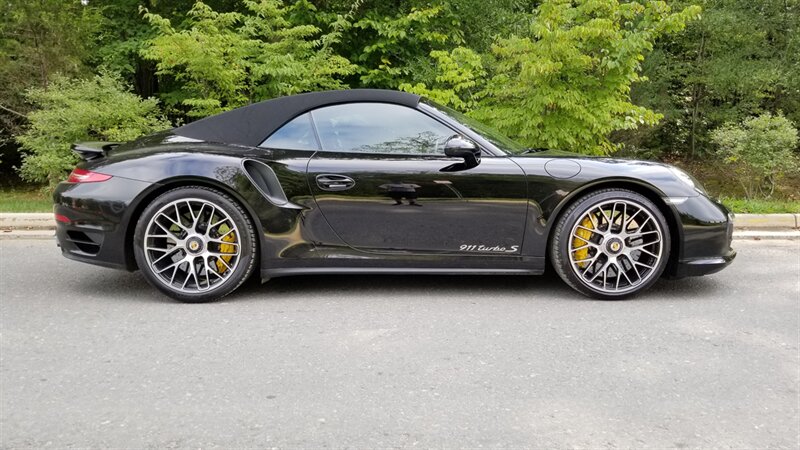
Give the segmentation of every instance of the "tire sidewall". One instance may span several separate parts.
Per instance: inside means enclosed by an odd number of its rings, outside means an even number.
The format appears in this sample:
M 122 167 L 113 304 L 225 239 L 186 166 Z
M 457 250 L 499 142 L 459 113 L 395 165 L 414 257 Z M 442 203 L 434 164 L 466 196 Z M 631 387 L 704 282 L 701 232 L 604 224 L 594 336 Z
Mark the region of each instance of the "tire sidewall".
M 588 194 L 578 199 L 564 212 L 555 229 L 554 238 L 551 243 L 551 262 L 561 278 L 571 287 L 577 291 L 587 296 L 607 300 L 614 300 L 623 299 L 635 296 L 650 288 L 662 275 L 669 261 L 671 245 L 671 236 L 667 221 L 660 209 L 649 199 L 635 192 L 621 189 L 607 189 Z M 634 201 L 653 216 L 661 232 L 663 245 L 662 250 L 662 255 L 652 274 L 645 282 L 634 290 L 618 294 L 600 291 L 584 283 L 572 268 L 569 256 L 569 244 L 572 230 L 578 220 L 584 216 L 588 210 L 600 204 L 615 200 Z
M 182 302 L 197 303 L 213 301 L 228 295 L 248 279 L 254 270 L 257 250 L 253 225 L 246 213 L 238 203 L 227 195 L 212 189 L 203 187 L 190 186 L 173 189 L 161 195 L 154 200 L 144 209 L 137 222 L 133 238 L 133 247 L 135 259 L 138 266 L 148 283 L 166 295 Z M 211 202 L 230 216 L 239 231 L 241 251 L 240 260 L 234 271 L 222 285 L 208 292 L 189 293 L 176 291 L 165 285 L 151 269 L 144 252 L 144 236 L 153 216 L 165 206 L 175 201 L 190 198 L 195 198 Z

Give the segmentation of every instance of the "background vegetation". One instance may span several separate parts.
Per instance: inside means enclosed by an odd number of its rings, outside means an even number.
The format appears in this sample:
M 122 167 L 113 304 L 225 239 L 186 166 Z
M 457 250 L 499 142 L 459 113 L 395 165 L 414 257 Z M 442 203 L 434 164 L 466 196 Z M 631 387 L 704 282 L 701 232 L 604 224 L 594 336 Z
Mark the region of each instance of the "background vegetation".
M 711 192 L 742 208 L 759 209 L 758 205 L 796 205 L 800 198 L 797 127 L 800 119 L 800 0 L 677 0 L 671 1 L 557 0 L 229 0 L 5 0 L 0 8 L 0 187 L 21 186 L 27 197 L 31 184 L 48 186 L 62 177 L 75 162 L 67 147 L 72 140 L 123 140 L 264 99 L 313 90 L 366 87 L 400 89 L 423 94 L 490 123 L 528 146 L 558 148 L 586 154 L 610 154 L 667 161 L 684 167 L 701 178 Z

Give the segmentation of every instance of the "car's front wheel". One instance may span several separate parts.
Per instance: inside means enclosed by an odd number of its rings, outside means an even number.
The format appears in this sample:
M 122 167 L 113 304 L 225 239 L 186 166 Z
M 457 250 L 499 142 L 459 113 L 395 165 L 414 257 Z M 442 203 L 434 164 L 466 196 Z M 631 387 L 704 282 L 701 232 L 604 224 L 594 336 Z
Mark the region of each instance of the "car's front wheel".
M 621 299 L 648 289 L 662 274 L 669 259 L 670 245 L 670 232 L 663 214 L 649 199 L 635 192 L 621 189 L 605 189 L 588 194 L 575 201 L 562 215 L 555 227 L 550 249 L 552 264 L 562 279 L 574 289 L 590 297 L 605 299 Z
M 251 220 L 239 204 L 223 193 L 208 188 L 195 186 L 176 188 L 161 195 L 147 206 L 138 220 L 134 236 L 134 254 L 139 268 L 149 283 L 171 297 L 184 302 L 204 302 L 219 299 L 239 287 L 254 271 L 256 259 L 256 236 Z

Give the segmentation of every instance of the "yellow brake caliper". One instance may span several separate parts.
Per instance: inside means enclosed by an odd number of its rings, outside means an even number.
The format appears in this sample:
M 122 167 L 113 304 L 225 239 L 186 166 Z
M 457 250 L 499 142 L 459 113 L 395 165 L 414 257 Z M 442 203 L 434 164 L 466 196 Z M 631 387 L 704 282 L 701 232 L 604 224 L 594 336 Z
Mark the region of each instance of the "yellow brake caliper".
M 581 222 L 580 226 L 585 228 L 578 228 L 572 244 L 575 249 L 583 246 L 590 242 L 589 240 L 593 233 L 589 230 L 594 230 L 592 219 L 588 216 Z M 574 252 L 574 260 L 579 261 L 587 259 L 589 255 L 589 247 L 588 246 Z M 577 263 L 580 268 L 584 268 L 588 265 L 588 261 L 587 261 Z
M 232 243 L 236 241 L 235 231 L 225 235 L 230 230 L 227 225 L 223 224 L 219 229 L 218 232 L 224 236 L 221 240 L 225 242 L 230 242 Z M 233 255 L 229 256 L 220 256 L 221 260 L 217 260 L 216 263 L 218 273 L 223 274 L 227 269 L 226 263 L 230 263 Z M 220 244 L 220 253 L 235 253 L 235 246 L 230 244 Z M 224 263 L 220 261 L 224 259 Z

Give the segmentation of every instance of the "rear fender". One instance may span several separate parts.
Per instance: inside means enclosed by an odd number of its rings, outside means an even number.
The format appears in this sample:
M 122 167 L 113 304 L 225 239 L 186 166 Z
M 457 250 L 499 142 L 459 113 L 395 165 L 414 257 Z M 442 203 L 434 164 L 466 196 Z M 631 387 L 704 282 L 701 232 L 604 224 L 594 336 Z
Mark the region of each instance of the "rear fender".
M 157 158 L 154 162 L 150 157 L 138 159 L 136 166 L 131 166 L 129 171 L 105 171 L 135 175 L 130 178 L 145 175 L 138 166 L 148 168 L 147 178 L 159 180 L 136 199 L 135 206 L 129 210 L 127 240 L 131 249 L 136 222 L 146 206 L 162 193 L 181 186 L 197 185 L 216 189 L 230 196 L 242 205 L 253 220 L 259 235 L 262 263 L 286 256 L 291 253 L 309 251 L 314 248 L 311 240 L 306 238 L 302 228 L 304 210 L 308 209 L 301 203 L 286 201 L 281 204 L 275 201 L 275 197 L 270 198 L 251 176 L 245 171 L 241 158 L 235 158 L 204 154 L 202 158 L 190 158 L 185 155 L 177 158 L 166 156 Z M 272 164 L 274 173 L 287 175 L 285 169 Z M 293 200 L 298 200 L 298 197 L 296 191 Z M 305 182 L 303 173 L 303 186 L 308 186 Z M 284 184 L 285 179 L 280 179 L 279 183 Z M 284 199 L 289 193 L 283 192 Z

